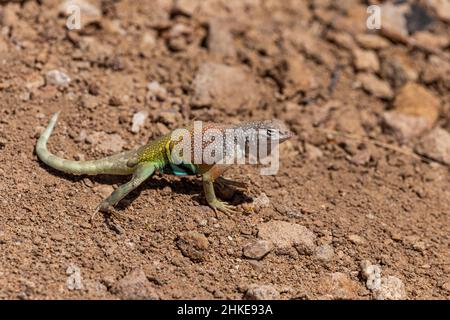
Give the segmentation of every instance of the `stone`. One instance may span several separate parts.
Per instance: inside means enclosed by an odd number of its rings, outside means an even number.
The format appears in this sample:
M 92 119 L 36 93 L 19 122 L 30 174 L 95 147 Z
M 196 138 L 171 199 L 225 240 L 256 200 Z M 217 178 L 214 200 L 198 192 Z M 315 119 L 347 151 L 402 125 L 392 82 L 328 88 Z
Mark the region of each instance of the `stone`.
M 425 3 L 428 7 L 432 9 L 437 16 L 442 20 L 448 22 L 450 22 L 450 1 L 448 0 L 427 0 Z
M 156 116 L 157 121 L 159 121 L 166 125 L 171 126 L 175 125 L 180 121 L 182 117 L 180 113 L 174 110 L 161 110 L 163 111 L 159 112 L 157 118 Z
M 403 114 L 421 117 L 425 119 L 429 127 L 432 127 L 438 118 L 440 102 L 439 98 L 436 96 L 426 88 L 414 82 L 409 82 L 402 87 L 397 94 L 394 101 L 394 110 Z
M 151 99 L 157 99 L 163 101 L 166 99 L 167 95 L 167 91 L 164 87 L 160 85 L 160 83 L 156 81 L 152 81 L 147 85 L 148 93 L 148 97 Z
M 381 14 L 382 27 L 380 31 L 383 35 L 395 41 L 407 42 L 408 32 L 407 25 L 407 21 L 405 15 L 410 9 L 408 4 L 394 4 L 389 2 L 385 2 L 380 6 Z
M 370 161 L 372 158 L 371 152 L 367 149 L 362 149 L 364 150 L 358 150 L 354 155 L 350 156 L 349 156 L 348 160 L 352 163 L 356 165 L 361 165 L 359 166 L 367 165 Z M 353 239 L 356 239 L 357 235 L 356 237 L 353 237 Z
M 259 260 L 263 258 L 265 256 L 273 249 L 273 245 L 271 242 L 264 240 L 256 240 L 246 245 L 243 249 L 243 253 L 244 257 L 251 259 Z
M 197 10 L 201 3 L 201 0 L 175 0 L 173 10 L 176 12 L 180 12 L 184 14 L 189 16 L 193 15 L 196 10 Z
M 410 115 L 406 115 L 395 111 L 390 111 L 382 113 L 382 121 L 384 129 L 395 137 L 399 142 L 405 142 L 415 137 L 419 136 L 428 129 L 428 124 L 424 118 Z
M 66 283 L 68 289 L 71 290 L 80 290 L 84 288 L 84 286 L 82 280 L 80 268 L 77 266 L 72 264 L 71 266 L 70 264 L 66 270 L 66 273 L 68 276 Z
M 450 133 L 444 129 L 437 127 L 423 137 L 421 139 L 417 145 L 416 144 L 415 150 L 417 153 L 444 164 L 450 165 Z
M 240 67 L 229 66 L 221 64 L 207 62 L 201 65 L 197 73 L 193 82 L 194 92 L 191 102 L 194 107 L 214 106 L 230 114 L 235 113 L 244 106 L 249 109 L 257 108 L 260 98 L 260 92 L 257 84 L 253 76 Z
M 155 289 L 147 278 L 144 272 L 140 268 L 135 268 L 129 273 L 112 286 L 110 291 L 124 300 L 155 300 L 159 299 L 158 294 Z
M 98 194 L 104 199 L 110 195 L 114 190 L 113 186 L 109 185 L 98 185 L 93 187 L 93 191 Z
M 360 245 L 365 243 L 365 239 L 361 237 L 360 236 L 355 234 L 352 234 L 348 236 L 348 238 L 351 242 L 355 244 Z
M 318 86 L 315 80 L 315 76 L 312 70 L 306 63 L 304 56 L 292 54 L 285 57 L 273 68 L 269 72 L 273 78 L 277 80 L 277 83 L 281 84 L 283 94 L 290 97 L 298 92 L 306 92 Z
M 323 153 L 321 149 L 311 144 L 307 143 L 305 143 L 305 146 L 304 146 L 307 159 L 311 160 L 315 160 L 319 159 L 323 157 Z
M 253 201 L 252 205 L 254 209 L 255 212 L 259 212 L 260 210 L 264 208 L 268 208 L 270 204 L 270 200 L 265 193 L 262 193 L 256 197 Z
M 46 84 L 49 85 L 54 85 L 60 87 L 67 87 L 71 80 L 70 77 L 61 71 L 57 70 L 51 70 L 47 72 L 46 77 Z
M 334 299 L 340 300 L 357 299 L 358 295 L 359 286 L 357 282 L 353 280 L 346 274 L 339 272 L 328 274 L 325 278 L 320 281 L 319 286 L 319 290 L 327 297 Z
M 353 56 L 354 60 L 353 62 L 356 69 L 360 71 L 365 71 L 378 72 L 380 68 L 380 64 L 377 56 L 374 51 L 366 50 L 362 50 L 356 47 L 352 51 Z
M 381 268 L 379 265 L 375 265 L 371 264 L 368 260 L 363 260 L 360 265 L 361 269 L 361 274 L 364 280 L 366 280 L 366 287 L 370 290 L 376 290 L 380 288 L 381 284 Z
M 144 125 L 147 118 L 149 114 L 148 111 L 144 110 L 137 112 L 133 115 L 132 121 L 132 125 L 131 130 L 133 133 L 138 133 L 140 130 Z
M 390 42 L 384 38 L 378 35 L 374 34 L 373 34 L 362 33 L 355 36 L 357 43 L 361 46 L 366 49 L 382 49 L 386 48 L 390 46 Z
M 413 34 L 412 37 L 416 43 L 423 47 L 429 48 L 440 49 L 447 47 L 450 43 L 450 38 L 444 35 L 442 35 L 434 34 L 428 31 L 421 31 Z
M 382 52 L 381 57 L 382 60 L 381 65 L 381 71 L 380 73 L 383 79 L 388 79 L 397 87 L 401 86 L 410 81 L 414 81 L 418 79 L 418 71 L 415 69 L 413 60 L 409 56 L 407 53 L 400 48 L 397 47 L 392 49 L 388 50 Z
M 406 292 L 405 287 L 402 281 L 398 278 L 394 276 L 389 276 L 387 277 L 383 277 L 381 281 L 381 285 L 378 289 L 374 290 L 374 298 L 378 300 L 402 300 L 406 298 Z
M 393 92 L 390 86 L 387 82 L 380 79 L 373 74 L 369 73 L 359 73 L 357 76 L 357 80 L 361 83 L 364 90 L 378 98 L 385 99 L 389 99 L 393 98 Z
M 313 232 L 301 225 L 282 221 L 271 221 L 258 225 L 258 237 L 261 239 L 267 240 L 273 243 L 276 248 L 284 249 L 288 249 L 292 247 L 303 247 L 309 251 L 313 251 L 315 247 L 315 240 L 316 238 Z
M 245 294 L 244 298 L 248 300 L 278 300 L 280 299 L 280 295 L 279 293 L 273 286 L 269 285 L 263 285 L 253 284 L 248 287 L 248 288 Z
M 330 261 L 333 259 L 334 255 L 334 250 L 332 246 L 328 244 L 324 244 L 324 245 L 317 246 L 315 250 L 315 257 L 320 260 L 325 262 Z
M 205 261 L 207 256 L 209 245 L 208 239 L 204 235 L 199 233 L 195 231 L 189 231 L 181 233 L 178 237 L 177 242 L 177 247 L 179 248 L 183 255 L 189 258 L 195 262 L 200 262 Z
M 221 58 L 234 58 L 236 55 L 236 50 L 234 45 L 234 41 L 232 37 L 230 32 L 229 23 L 228 23 L 222 19 L 217 18 L 213 18 L 208 23 L 209 27 L 209 31 L 207 41 L 207 45 L 209 50 L 212 55 Z

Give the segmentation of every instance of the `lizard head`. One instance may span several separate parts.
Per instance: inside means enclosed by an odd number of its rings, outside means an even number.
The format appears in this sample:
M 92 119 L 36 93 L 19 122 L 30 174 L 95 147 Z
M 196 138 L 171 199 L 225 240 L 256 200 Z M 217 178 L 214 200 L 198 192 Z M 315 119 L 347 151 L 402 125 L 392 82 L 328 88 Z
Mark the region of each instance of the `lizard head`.
M 257 126 L 261 136 L 266 138 L 268 142 L 271 141 L 281 143 L 291 138 L 293 134 L 285 123 L 279 120 L 274 119 L 272 120 L 267 120 L 259 122 Z

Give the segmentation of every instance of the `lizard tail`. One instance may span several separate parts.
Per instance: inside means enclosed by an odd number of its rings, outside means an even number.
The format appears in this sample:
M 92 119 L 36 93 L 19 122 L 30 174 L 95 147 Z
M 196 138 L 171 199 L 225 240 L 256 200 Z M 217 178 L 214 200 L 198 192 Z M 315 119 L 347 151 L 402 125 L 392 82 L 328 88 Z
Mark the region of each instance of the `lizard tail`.
M 40 160 L 49 166 L 60 171 L 72 174 L 79 175 L 85 174 L 87 175 L 106 174 L 125 175 L 133 173 L 134 169 L 127 164 L 134 151 L 127 151 L 98 160 L 84 161 L 76 161 L 60 158 L 48 151 L 47 146 L 47 142 L 53 130 L 58 118 L 59 112 L 56 112 L 51 118 L 47 127 L 38 139 L 36 146 L 36 153 Z

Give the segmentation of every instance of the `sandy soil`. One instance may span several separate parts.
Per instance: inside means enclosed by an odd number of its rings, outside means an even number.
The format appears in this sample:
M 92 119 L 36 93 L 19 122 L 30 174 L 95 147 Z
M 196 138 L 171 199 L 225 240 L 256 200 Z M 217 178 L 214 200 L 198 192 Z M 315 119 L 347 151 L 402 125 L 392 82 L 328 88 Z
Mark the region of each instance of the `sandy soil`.
M 128 0 L 76 1 L 81 7 L 81 30 L 67 30 L 64 1 L 0 1 L 0 299 L 240 299 L 244 298 L 319 299 L 446 299 L 450 298 L 450 138 L 450 49 L 449 11 L 440 8 L 437 0 L 382 7 L 394 19 L 383 18 L 383 29 L 371 31 L 366 28 L 367 3 L 356 1 L 284 1 L 266 0 L 200 1 L 182 0 L 134 1 Z M 126 177 L 75 177 L 54 171 L 39 162 L 32 149 L 53 111 L 62 111 L 48 149 L 69 159 L 94 159 L 136 146 L 195 119 L 231 123 L 247 120 L 277 118 L 286 121 L 296 136 L 280 148 L 281 168 L 276 176 L 260 176 L 258 166 L 237 166 L 226 172 L 226 177 L 249 183 L 248 191 L 221 190 L 220 197 L 238 206 L 241 213 L 233 216 L 215 215 L 203 198 L 201 182 L 195 177 L 182 178 L 157 174 L 117 206 L 121 219 L 99 214 L 92 225 L 88 220 L 97 204 L 117 186 L 127 181 Z M 133 124 L 133 116 L 138 112 L 145 117 L 143 125 Z

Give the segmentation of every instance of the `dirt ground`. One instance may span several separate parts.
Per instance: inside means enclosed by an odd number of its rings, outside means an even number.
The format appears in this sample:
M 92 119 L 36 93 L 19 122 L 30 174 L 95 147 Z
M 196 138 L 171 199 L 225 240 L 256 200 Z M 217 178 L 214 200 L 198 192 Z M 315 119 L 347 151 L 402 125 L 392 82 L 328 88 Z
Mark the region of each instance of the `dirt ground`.
M 174 0 L 135 1 L 125 0 L 72 1 L 80 8 L 80 28 L 69 30 L 65 0 L 1 1 L 0 10 L 0 299 L 446 299 L 450 298 L 450 33 L 449 1 L 402 1 L 381 4 L 382 29 L 369 31 L 367 6 L 378 1 Z M 220 197 L 238 206 L 239 215 L 216 215 L 205 203 L 200 178 L 156 174 L 120 203 L 116 210 L 121 216 L 98 215 L 92 224 L 88 221 L 97 204 L 128 177 L 76 177 L 60 173 L 41 164 L 34 152 L 35 143 L 52 113 L 62 111 L 48 147 L 56 155 L 78 160 L 98 158 L 136 146 L 196 119 L 231 124 L 246 120 L 278 118 L 286 122 L 296 136 L 280 147 L 281 167 L 276 176 L 261 176 L 257 166 L 235 166 L 224 176 L 248 183 L 248 190 L 220 189 Z

